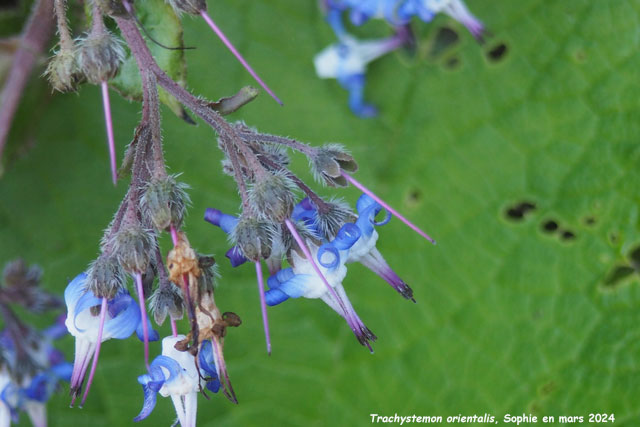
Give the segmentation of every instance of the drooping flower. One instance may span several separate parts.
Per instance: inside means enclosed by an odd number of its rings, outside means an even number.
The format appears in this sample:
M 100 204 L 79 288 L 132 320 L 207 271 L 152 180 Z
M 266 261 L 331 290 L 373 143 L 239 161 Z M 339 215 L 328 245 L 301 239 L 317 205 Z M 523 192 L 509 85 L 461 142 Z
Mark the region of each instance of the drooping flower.
M 279 304 L 290 298 L 296 298 L 303 297 L 312 299 L 320 298 L 343 318 L 348 324 L 361 344 L 368 347 L 372 351 L 369 341 L 376 341 L 376 336 L 367 328 L 357 314 L 345 292 L 342 282 L 346 275 L 347 269 L 345 265 L 350 248 L 356 243 L 360 236 L 360 232 L 354 224 L 345 224 L 332 241 L 319 246 L 310 239 L 305 242 L 298 243 L 300 249 L 304 252 L 308 250 L 310 257 L 305 253 L 303 257 L 296 249 L 292 249 L 289 256 L 291 267 L 280 271 L 268 279 L 269 290 L 265 294 L 267 304 L 271 306 Z M 306 248 L 301 247 L 306 244 Z
M 314 63 L 317 75 L 324 79 L 337 79 L 340 85 L 349 92 L 349 106 L 353 113 L 364 118 L 377 116 L 377 109 L 364 101 L 365 73 L 369 63 L 402 45 L 406 39 L 402 32 L 397 35 L 383 39 L 365 40 L 359 40 L 349 35 L 345 34 L 338 43 L 329 46 L 315 56 Z
M 136 332 L 141 342 L 143 337 L 141 317 L 138 305 L 126 289 L 120 289 L 115 296 L 104 303 L 85 287 L 87 277 L 86 273 L 81 273 L 72 280 L 65 290 L 65 302 L 68 310 L 65 324 L 69 333 L 76 338 L 75 347 L 75 357 L 71 379 L 72 405 L 80 391 L 90 362 L 95 353 L 99 353 L 99 344 L 112 338 L 125 339 Z M 150 340 L 158 340 L 157 332 L 152 330 Z M 100 318 L 104 313 L 103 330 L 100 331 L 101 323 Z M 91 384 L 91 375 L 87 385 L 87 391 Z M 96 314 L 96 309 L 101 310 Z M 105 312 L 101 313 L 104 307 Z
M 219 376 L 212 345 L 210 341 L 204 341 L 200 347 L 197 364 L 194 356 L 189 352 L 176 350 L 175 345 L 186 338 L 183 334 L 178 336 L 167 337 L 162 340 L 162 354 L 154 359 L 149 367 L 149 373 L 138 377 L 138 382 L 142 385 L 144 394 L 144 403 L 140 414 L 133 420 L 137 422 L 148 417 L 155 407 L 158 392 L 162 397 L 171 397 L 175 408 L 178 420 L 182 427 L 191 427 L 196 425 L 197 403 L 197 394 L 205 387 L 216 394 L 220 388 Z

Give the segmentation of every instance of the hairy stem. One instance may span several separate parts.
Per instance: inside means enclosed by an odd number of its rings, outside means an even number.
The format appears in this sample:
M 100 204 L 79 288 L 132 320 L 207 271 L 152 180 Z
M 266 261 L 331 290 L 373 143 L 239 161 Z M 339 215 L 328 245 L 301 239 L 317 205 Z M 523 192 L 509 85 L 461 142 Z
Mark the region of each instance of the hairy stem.
M 2 156 L 12 121 L 16 110 L 23 93 L 24 88 L 37 58 L 44 48 L 52 33 L 53 27 L 53 0 L 38 0 L 35 4 L 21 36 L 19 46 L 14 55 L 13 62 L 3 88 L 0 94 L 0 163 L 2 160 Z

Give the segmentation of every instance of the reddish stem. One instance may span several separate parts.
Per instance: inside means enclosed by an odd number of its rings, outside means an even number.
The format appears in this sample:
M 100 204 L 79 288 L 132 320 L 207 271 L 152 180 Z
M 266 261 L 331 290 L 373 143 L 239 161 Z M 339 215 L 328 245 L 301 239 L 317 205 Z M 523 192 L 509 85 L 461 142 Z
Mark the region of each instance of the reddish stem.
M 24 88 L 39 55 L 44 48 L 52 33 L 54 17 L 52 0 L 38 0 L 34 6 L 31 14 L 20 39 L 19 46 L 14 55 L 10 71 L 0 94 L 0 161 L 2 160 L 2 156 L 13 118 L 23 93 Z
M 350 175 L 343 171 L 341 171 L 341 175 L 348 181 L 353 185 L 372 198 L 381 205 L 388 211 L 399 219 L 409 227 L 427 240 L 435 245 L 436 241 L 434 240 L 428 235 L 418 227 L 412 223 L 389 205 L 358 181 Z
M 97 365 L 101 346 L 103 333 L 107 310 L 107 298 L 102 298 L 100 313 L 99 326 L 97 338 L 97 342 L 94 354 L 91 368 L 89 376 L 85 390 L 81 402 L 80 407 L 83 407 L 89 392 L 93 380 Z
M 271 355 L 271 344 L 269 328 L 267 313 L 267 308 L 265 298 L 265 294 L 263 278 L 262 270 L 260 261 L 255 262 L 257 279 L 258 279 L 258 289 L 260 298 L 261 310 L 267 349 L 268 354 Z
M 236 58 L 252 76 L 278 104 L 283 105 L 283 103 L 275 94 L 258 75 L 243 57 L 215 23 L 205 10 L 203 10 L 199 13 L 209 26 Z
M 117 175 L 116 156 L 113 125 L 107 81 L 103 81 L 101 84 L 101 90 L 102 94 L 105 119 L 105 123 L 107 135 L 107 139 L 110 158 L 110 163 L 112 179 L 114 186 L 117 184 Z

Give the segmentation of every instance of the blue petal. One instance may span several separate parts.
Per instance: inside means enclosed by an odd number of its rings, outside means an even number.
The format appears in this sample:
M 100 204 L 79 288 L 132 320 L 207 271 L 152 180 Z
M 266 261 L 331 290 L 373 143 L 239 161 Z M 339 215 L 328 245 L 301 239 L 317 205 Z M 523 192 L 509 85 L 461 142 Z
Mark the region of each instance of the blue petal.
M 70 381 L 71 375 L 72 374 L 73 366 L 71 363 L 64 362 L 51 367 L 50 370 L 58 379 L 66 381 Z
M 159 339 L 159 335 L 157 331 L 153 329 L 152 325 L 148 316 L 147 317 L 147 326 L 149 335 L 148 338 L 149 342 L 158 341 Z M 137 336 L 140 341 L 144 342 L 144 332 L 143 330 L 142 315 L 140 321 L 137 326 L 136 331 Z
M 282 283 L 292 278 L 295 274 L 290 266 L 289 268 L 283 269 L 268 278 L 267 283 L 270 289 L 275 289 L 279 288 Z
M 204 220 L 208 222 L 219 227 L 227 234 L 231 233 L 236 226 L 238 222 L 238 218 L 231 215 L 225 214 L 219 210 L 211 208 L 207 208 L 205 212 Z
M 136 302 L 128 295 L 124 295 L 119 298 L 125 299 L 124 303 L 119 300 L 118 305 L 122 303 L 124 309 L 118 312 L 117 316 L 105 322 L 104 332 L 113 338 L 120 339 L 125 339 L 132 335 L 140 323 L 140 312 Z
M 158 380 L 163 379 L 167 382 L 173 381 L 180 373 L 183 369 L 179 363 L 175 360 L 167 356 L 160 355 L 156 357 L 150 366 L 150 371 L 152 376 L 154 380 Z M 165 377 L 163 371 L 159 368 L 166 368 L 169 372 L 169 376 Z
M 225 255 L 230 261 L 231 264 L 234 268 L 247 262 L 247 258 L 245 258 L 237 247 L 238 246 L 234 246 L 228 250 Z
M 278 289 L 271 289 L 265 292 L 265 301 L 268 306 L 274 306 L 279 304 L 289 299 L 288 295 Z
M 319 249 L 317 255 L 317 260 L 319 264 L 328 269 L 333 269 L 339 265 L 340 261 L 340 254 L 338 250 L 333 244 L 329 243 L 327 244 L 323 244 Z M 327 259 L 328 257 L 331 261 L 326 262 L 323 260 Z M 329 253 L 331 257 L 330 258 L 325 254 Z
M 204 371 L 208 379 L 206 386 L 208 389 L 214 393 L 218 392 L 220 388 L 220 382 L 217 374 L 216 367 L 213 355 L 213 348 L 210 341 L 204 341 L 199 352 L 199 363 L 200 369 Z
M 43 403 L 49 399 L 50 395 L 50 391 L 53 386 L 54 385 L 49 383 L 54 383 L 56 382 L 55 378 L 50 378 L 46 373 L 40 373 L 33 377 L 28 387 L 24 389 L 24 393 L 29 399 L 37 401 Z
M 65 302 L 68 309 L 75 306 L 79 298 L 84 294 L 85 290 L 85 282 L 87 275 L 83 272 L 76 276 L 68 285 L 65 290 L 64 295 Z
M 331 242 L 337 249 L 341 251 L 349 249 L 354 245 L 361 236 L 361 232 L 359 228 L 356 224 L 350 223 L 345 223 L 339 230 L 335 239 Z
M 149 416 L 155 407 L 157 398 L 156 391 L 152 390 L 147 384 L 142 384 L 144 396 L 143 406 L 139 414 L 133 419 L 134 423 L 142 420 Z

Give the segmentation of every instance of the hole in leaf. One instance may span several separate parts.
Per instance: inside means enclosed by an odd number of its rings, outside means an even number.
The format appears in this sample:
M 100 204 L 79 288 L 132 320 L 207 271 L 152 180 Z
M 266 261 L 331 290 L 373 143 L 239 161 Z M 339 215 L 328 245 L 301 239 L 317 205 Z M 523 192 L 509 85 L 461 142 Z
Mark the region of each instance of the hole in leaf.
M 507 218 L 514 221 L 519 221 L 523 219 L 528 212 L 535 210 L 536 206 L 533 202 L 523 201 L 507 209 L 505 213 Z
M 508 50 L 507 46 L 503 43 L 500 43 L 487 52 L 488 59 L 492 62 L 498 62 L 502 60 L 505 56 L 507 54 Z
M 542 229 L 544 232 L 551 233 L 555 232 L 559 227 L 558 223 L 556 221 L 552 220 L 546 220 L 542 225 Z
M 604 281 L 604 286 L 612 288 L 618 286 L 623 280 L 633 274 L 635 270 L 628 266 L 618 266 L 614 268 L 614 269 Z
M 445 63 L 444 64 L 446 69 L 450 70 L 454 70 L 458 68 L 460 64 L 460 62 L 459 58 L 455 57 L 450 57 L 452 58 L 447 59 Z
M 592 216 L 589 216 L 584 219 L 584 221 L 585 225 L 590 226 L 591 226 L 595 225 L 596 221 L 596 218 Z
M 551 394 L 556 388 L 556 384 L 554 381 L 550 381 L 540 387 L 540 392 L 543 396 Z
M 420 190 L 414 189 L 408 194 L 409 202 L 416 203 L 420 201 L 422 196 L 422 194 Z
M 454 46 L 458 42 L 459 38 L 458 33 L 454 30 L 448 27 L 441 27 L 437 32 L 432 44 L 429 54 L 431 58 L 435 59 Z
M 615 232 L 611 232 L 609 235 L 609 240 L 612 245 L 613 245 L 617 244 L 618 240 L 618 234 Z
M 631 265 L 636 271 L 640 271 L 640 246 L 632 250 L 629 255 L 630 263 Z
M 561 239 L 564 240 L 568 241 L 573 240 L 577 237 L 575 233 L 569 230 L 564 230 L 561 234 Z

